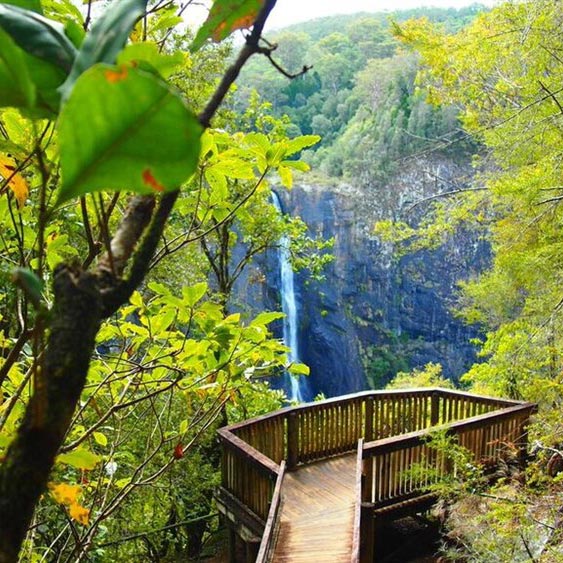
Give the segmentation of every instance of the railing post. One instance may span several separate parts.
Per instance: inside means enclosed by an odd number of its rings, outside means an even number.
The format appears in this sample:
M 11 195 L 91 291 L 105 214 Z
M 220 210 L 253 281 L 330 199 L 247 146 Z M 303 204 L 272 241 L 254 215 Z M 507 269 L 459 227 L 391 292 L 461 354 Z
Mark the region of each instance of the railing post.
M 437 425 L 439 421 L 439 393 L 435 391 L 431 395 L 431 410 L 430 425 L 433 426 Z
M 531 409 L 526 413 L 526 417 L 522 419 L 520 426 L 518 440 L 518 462 L 521 468 L 525 467 L 527 462 L 528 440 L 528 427 L 533 409 Z
M 374 429 L 373 425 L 374 405 L 374 401 L 373 397 L 367 397 L 365 401 L 365 441 L 368 442 L 374 440 Z
M 298 461 L 298 434 L 297 413 L 293 412 L 290 412 L 287 421 L 287 442 L 288 446 L 287 461 L 287 469 L 292 470 L 296 468 Z
M 367 505 L 362 505 L 361 512 L 361 528 L 360 533 L 361 539 L 360 562 L 363 563 L 373 563 L 374 561 L 375 536 L 376 530 L 375 521 L 372 507 Z

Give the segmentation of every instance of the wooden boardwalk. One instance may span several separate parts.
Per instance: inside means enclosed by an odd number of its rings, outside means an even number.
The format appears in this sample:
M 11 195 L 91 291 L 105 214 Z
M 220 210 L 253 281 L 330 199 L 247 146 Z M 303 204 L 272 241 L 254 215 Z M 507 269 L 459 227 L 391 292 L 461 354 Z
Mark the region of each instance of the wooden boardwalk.
M 414 390 L 370 391 L 287 408 L 250 420 L 231 425 L 218 431 L 222 446 L 222 474 L 217 496 L 217 505 L 228 525 L 231 560 L 240 563 L 373 563 L 377 558 L 377 528 L 382 521 L 407 511 L 414 512 L 429 501 L 429 487 L 457 470 L 454 462 L 432 448 L 429 439 L 438 427 L 469 452 L 477 463 L 493 464 L 505 458 L 507 444 L 516 444 L 522 463 L 526 459 L 527 429 L 531 415 L 538 411 L 535 404 L 479 396 L 453 390 L 427 388 Z M 408 471 L 414 465 L 422 467 L 420 472 Z
M 282 488 L 283 500 L 281 511 L 279 534 L 272 560 L 278 563 L 288 562 L 297 563 L 331 563 L 350 562 L 351 556 L 354 516 L 355 474 L 356 454 L 350 454 L 312 463 L 287 474 Z

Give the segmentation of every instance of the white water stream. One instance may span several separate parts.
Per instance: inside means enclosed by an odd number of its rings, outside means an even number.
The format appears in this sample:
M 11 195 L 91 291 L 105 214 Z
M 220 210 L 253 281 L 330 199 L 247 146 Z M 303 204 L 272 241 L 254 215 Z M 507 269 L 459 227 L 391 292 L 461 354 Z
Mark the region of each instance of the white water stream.
M 278 254 L 279 258 L 280 276 L 281 280 L 280 287 L 282 311 L 285 315 L 283 322 L 283 338 L 284 344 L 290 348 L 288 358 L 291 363 L 299 363 L 298 324 L 298 309 L 295 295 L 294 280 L 294 274 L 290 259 L 290 241 L 288 237 L 284 235 L 279 242 L 279 250 Z M 303 384 L 300 378 L 295 377 L 286 372 L 286 385 L 291 401 L 305 402 Z M 281 203 L 276 193 L 272 191 L 272 201 L 278 212 L 282 213 Z

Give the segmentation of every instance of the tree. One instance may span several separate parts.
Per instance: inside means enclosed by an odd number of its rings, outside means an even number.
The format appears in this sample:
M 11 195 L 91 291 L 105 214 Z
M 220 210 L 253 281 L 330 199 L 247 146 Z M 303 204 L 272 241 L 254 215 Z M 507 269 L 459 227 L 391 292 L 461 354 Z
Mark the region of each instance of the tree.
M 146 304 L 133 293 L 145 278 L 180 194 L 179 188 L 197 168 L 203 129 L 207 128 L 244 63 L 254 54 L 265 50 L 258 44 L 265 20 L 275 3 L 215 1 L 209 17 L 190 45 L 195 52 L 211 34 L 218 41 L 237 27 L 255 23 L 238 57 L 224 75 L 213 95 L 197 118 L 162 77 L 175 54 L 163 53 L 170 27 L 179 20 L 154 19 L 168 4 L 155 1 L 147 13 L 147 0 L 122 0 L 113 4 L 85 35 L 73 18 L 82 18 L 69 1 L 55 5 L 29 0 L 23 10 L 4 4 L 0 5 L 0 35 L 3 57 L 0 67 L 0 100 L 4 106 L 17 107 L 26 118 L 22 123 L 13 109 L 2 113 L 5 139 L 2 148 L 16 157 L 2 160 L 3 187 L 14 195 L 3 202 L 13 228 L 15 244 L 11 246 L 21 267 L 15 274 L 20 314 L 19 335 L 1 370 L 3 381 L 30 338 L 33 350 L 28 371 L 35 386 L 0 468 L 0 562 L 15 560 L 57 455 L 75 416 L 75 408 L 84 389 L 101 325 L 132 298 L 133 304 L 126 314 L 143 316 Z M 219 312 L 204 306 L 198 315 L 194 308 L 207 288 L 200 286 L 184 293 L 186 321 L 199 320 L 198 330 L 214 332 L 217 344 L 204 354 L 218 365 L 237 352 L 240 333 L 236 318 L 223 319 Z M 72 200 L 79 197 L 87 255 L 80 261 L 64 260 L 78 253 L 65 246 L 57 228 L 66 208 L 76 212 Z M 154 285 L 155 303 L 161 310 L 160 330 L 169 330 L 173 321 L 165 306 L 176 302 L 174 296 Z M 247 327 L 248 344 L 256 350 L 264 338 L 268 316 Z M 151 25 L 162 37 L 155 47 L 138 41 L 122 51 L 130 32 L 145 38 Z M 36 217 L 23 205 L 29 194 L 25 176 L 38 183 Z M 57 489 L 78 520 L 87 518 L 86 510 L 76 502 L 76 489 L 69 495 Z M 195 362 L 203 361 L 195 343 L 179 331 L 179 351 L 193 355 Z M 114 213 L 121 205 L 120 191 L 125 186 L 134 194 L 125 206 L 121 219 Z M 101 243 L 94 237 L 90 217 L 97 216 Z M 22 392 L 6 406 L 12 410 L 26 399 Z M 57 263 L 52 276 L 52 289 L 43 283 L 50 280 L 49 265 Z M 46 15 L 64 20 L 65 26 L 40 15 L 44 8 Z M 103 442 L 103 433 L 96 428 L 88 433 Z M 171 459 L 184 455 L 182 444 Z M 123 362 L 131 350 L 124 349 L 119 356 Z M 86 454 L 85 466 L 97 461 Z M 90 116 L 88 131 L 80 125 Z M 24 208 L 21 215 L 16 214 L 15 203 Z M 232 367 L 244 373 L 244 363 Z M 31 248 L 23 246 L 24 234 Z M 37 237 L 28 235 L 33 226 Z M 143 347 L 140 334 L 136 346 Z M 26 388 L 26 377 L 18 386 Z M 136 322 L 129 329 L 136 333 Z

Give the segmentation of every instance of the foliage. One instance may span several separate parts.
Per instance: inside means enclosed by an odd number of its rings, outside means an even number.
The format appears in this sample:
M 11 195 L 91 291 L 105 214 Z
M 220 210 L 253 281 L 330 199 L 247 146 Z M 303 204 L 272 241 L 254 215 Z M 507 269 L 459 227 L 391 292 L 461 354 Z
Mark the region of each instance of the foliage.
M 561 360 L 561 199 L 560 188 L 561 120 L 560 86 L 562 74 L 560 30 L 562 14 L 559 3 L 548 0 L 532 2 L 508 2 L 476 18 L 474 22 L 454 35 L 424 19 L 396 26 L 396 35 L 421 58 L 423 69 L 416 80 L 427 88 L 431 103 L 457 106 L 464 130 L 483 146 L 475 160 L 480 169 L 476 186 L 432 202 L 422 225 L 379 225 L 380 233 L 397 234 L 406 250 L 433 246 L 461 226 L 478 229 L 490 242 L 493 254 L 491 268 L 460 286 L 459 314 L 469 323 L 478 323 L 483 329 L 480 360 L 462 379 L 476 391 L 538 402 L 541 410 L 529 432 L 538 449 L 560 447 L 563 364 Z M 560 510 L 561 500 L 557 485 L 534 464 L 527 489 L 516 483 L 490 492 L 496 498 L 483 509 L 475 512 L 462 534 L 464 557 L 478 561 L 526 560 L 559 560 L 561 555 L 556 547 L 562 520 L 552 512 L 553 504 Z M 553 503 L 547 511 L 545 499 L 552 495 Z M 463 528 L 453 515 L 453 528 Z
M 0 381 L 3 393 L 0 405 L 0 560 L 14 560 L 33 515 L 36 523 L 28 533 L 20 556 L 25 560 L 152 560 L 181 553 L 196 558 L 214 527 L 212 493 L 218 477 L 218 449 L 213 435 L 218 425 L 280 407 L 284 395 L 271 390 L 264 378 L 285 366 L 287 349 L 270 334 L 269 325 L 282 314 L 269 311 L 250 318 L 227 310 L 233 283 L 255 255 L 278 243 L 281 234 L 295 238 L 295 263 L 311 261 L 313 274 L 329 259 L 321 255 L 328 243 L 311 239 L 301 221 L 278 216 L 270 202 L 269 177 L 278 177 L 283 187 L 291 188 L 293 172 L 308 170 L 297 154 L 319 140 L 315 136 L 288 137 L 282 125 L 263 130 L 205 129 L 217 110 L 214 100 L 228 95 L 228 88 L 215 85 L 224 73 L 229 48 L 209 44 L 206 37 L 222 38 L 242 25 L 251 26 L 260 12 L 263 25 L 270 3 L 217 0 L 195 43 L 189 33 L 177 28 L 181 6 L 172 3 L 120 0 L 105 8 L 90 28 L 92 2 L 85 9 L 86 20 L 70 0 L 22 3 L 35 11 L 0 5 L 0 177 L 0 291 Z M 247 57 L 256 52 L 261 26 L 243 51 Z M 235 263 L 234 246 L 244 249 L 245 259 Z M 221 112 L 217 119 L 227 127 L 228 112 Z M 51 494 L 41 496 L 48 484 Z
M 442 366 L 438 364 L 429 363 L 422 369 L 415 369 L 411 372 L 399 372 L 385 388 L 394 389 L 421 388 L 428 387 L 453 388 L 453 383 L 442 375 Z
M 414 83 L 418 63 L 416 58 L 403 53 L 391 33 L 391 21 L 403 21 L 421 13 L 420 9 L 383 14 L 362 14 L 316 20 L 280 31 L 275 37 L 278 48 L 274 53 L 277 62 L 290 73 L 298 73 L 307 65 L 314 67 L 303 75 L 289 82 L 264 61 L 253 61 L 243 70 L 244 82 L 234 98 L 238 109 L 251 98 L 253 88 L 271 102 L 275 116 L 288 115 L 300 133 L 321 135 L 322 142 L 306 154 L 306 159 L 328 176 L 343 177 L 365 186 L 384 181 L 395 168 L 399 159 L 424 151 L 440 151 L 456 157 L 463 155 L 467 147 L 447 144 L 458 128 L 457 113 L 454 107 L 434 107 L 428 104 L 424 93 Z M 460 10 L 424 9 L 431 21 L 440 21 L 450 29 L 458 29 L 469 22 L 482 8 L 477 5 Z

